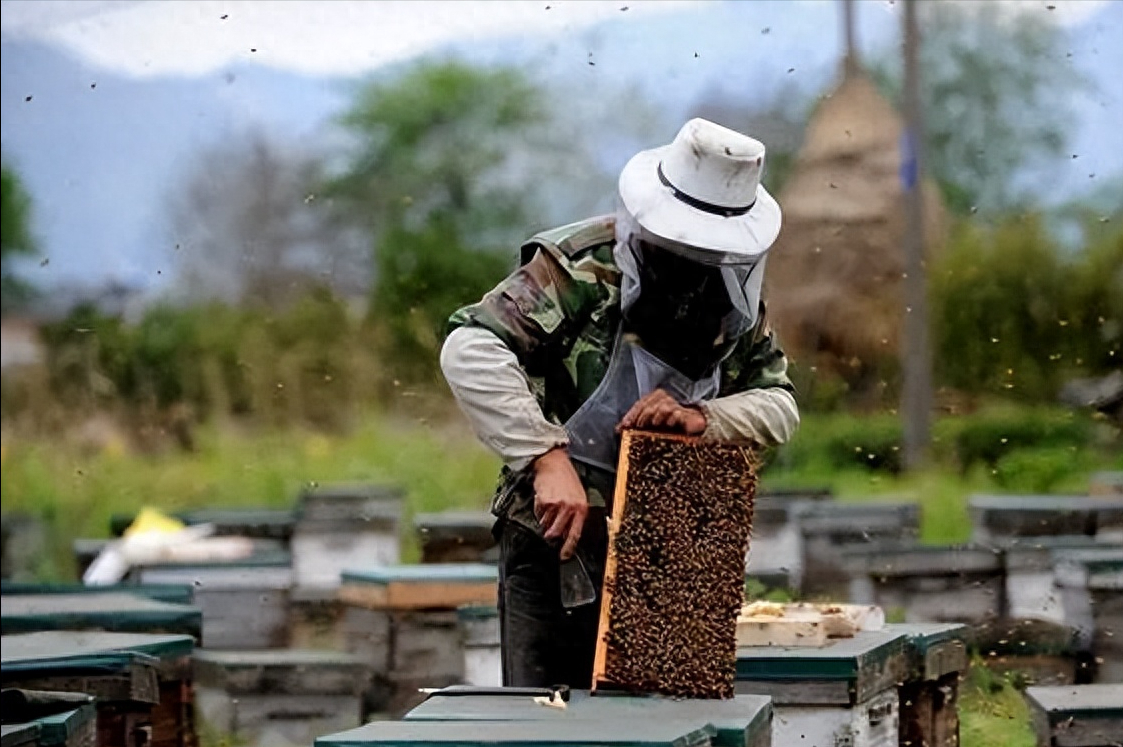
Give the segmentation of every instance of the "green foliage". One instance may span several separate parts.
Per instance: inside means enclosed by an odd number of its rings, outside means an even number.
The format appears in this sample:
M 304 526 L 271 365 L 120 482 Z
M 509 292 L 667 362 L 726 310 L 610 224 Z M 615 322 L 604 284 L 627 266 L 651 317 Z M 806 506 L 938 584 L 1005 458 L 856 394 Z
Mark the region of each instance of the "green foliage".
M 1074 91 L 1088 87 L 1086 81 L 1067 60 L 1064 32 L 1043 14 L 1025 12 L 1014 14 L 995 3 L 926 3 L 921 6 L 921 99 L 924 112 L 925 146 L 928 170 L 942 187 L 947 205 L 960 214 L 977 211 L 985 215 L 998 215 L 1025 201 L 1014 186 L 1017 174 L 1062 155 L 1071 117 L 1069 105 Z M 875 76 L 896 100 L 901 88 L 900 50 L 895 47 L 885 50 L 875 64 Z
M 1040 407 L 1036 408 L 1000 408 L 946 421 L 937 427 L 943 439 L 953 444 L 955 458 L 961 470 L 966 470 L 976 465 L 982 465 L 993 469 L 1004 458 L 1019 450 L 1068 450 L 1081 449 L 1090 445 L 1093 437 L 1093 424 L 1088 417 L 1068 411 Z M 1009 467 L 1025 462 L 1025 458 L 1018 458 Z
M 1050 493 L 1064 479 L 1080 470 L 1077 447 L 1040 447 L 1012 451 L 999 459 L 995 467 L 995 477 L 999 485 L 1010 492 L 1033 493 Z
M 16 307 L 29 297 L 32 288 L 25 281 L 17 277 L 12 266 L 13 259 L 35 255 L 38 250 L 31 229 L 31 200 L 17 172 L 5 163 L 0 169 L 0 287 L 4 312 Z
M 519 147 L 547 120 L 541 94 L 520 71 L 509 69 L 478 69 L 454 62 L 420 64 L 391 80 L 373 82 L 360 90 L 355 103 L 341 121 L 358 143 L 347 170 L 330 185 L 329 192 L 363 216 L 374 232 L 375 279 L 371 318 L 386 334 L 388 365 L 409 378 L 423 379 L 435 372 L 437 350 L 446 318 L 459 306 L 477 299 L 500 279 L 513 261 L 517 242 L 528 232 L 533 179 L 543 175 L 528 172 L 527 154 L 532 150 Z
M 274 315 L 257 309 L 240 309 L 219 304 L 187 308 L 153 306 L 136 325 L 127 325 L 121 319 L 103 316 L 90 306 L 79 307 L 67 319 L 44 328 L 51 391 L 63 407 L 89 411 L 126 403 L 133 411 L 165 410 L 175 405 L 187 405 L 197 417 L 253 414 L 271 423 L 305 422 L 332 428 L 341 425 L 352 408 L 360 370 L 369 372 L 368 353 L 359 324 L 352 321 L 343 303 L 322 288 L 311 292 L 289 309 Z
M 976 394 L 991 393 L 1028 401 L 1053 400 L 1062 382 L 1075 375 L 1103 374 L 1117 367 L 1123 351 L 1123 230 L 1102 238 L 1085 251 L 1065 256 L 1048 236 L 1037 215 L 1010 217 L 992 228 L 963 223 L 957 226 L 945 252 L 932 262 L 930 288 L 933 325 L 933 349 L 936 377 L 941 384 Z
M 784 468 L 817 467 L 832 470 L 855 469 L 898 474 L 902 467 L 900 455 L 902 436 L 900 419 L 887 413 L 856 418 L 848 415 L 822 416 L 815 419 L 813 427 L 802 426 L 793 440 L 783 448 L 777 462 Z

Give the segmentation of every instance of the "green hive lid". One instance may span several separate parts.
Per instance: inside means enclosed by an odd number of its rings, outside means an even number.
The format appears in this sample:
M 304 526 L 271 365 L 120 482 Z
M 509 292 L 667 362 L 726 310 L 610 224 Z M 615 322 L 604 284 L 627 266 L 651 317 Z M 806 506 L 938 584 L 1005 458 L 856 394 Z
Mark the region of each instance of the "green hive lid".
M 191 655 L 194 649 L 194 639 L 187 635 L 96 632 L 47 631 L 43 632 L 0 636 L 0 660 L 5 671 L 30 668 L 65 668 L 75 663 L 90 663 L 96 667 L 116 667 L 118 671 L 127 667 L 138 655 L 164 660 Z
M 501 694 L 494 688 L 483 688 L 477 693 L 471 688 L 456 687 L 435 693 L 405 716 L 406 721 L 609 721 L 658 722 L 679 720 L 709 722 L 716 732 L 712 742 L 716 747 L 745 747 L 756 743 L 757 737 L 770 732 L 772 707 L 768 697 L 754 695 L 738 695 L 730 700 L 691 700 L 612 694 L 591 695 L 587 690 L 571 691 L 567 709 L 548 708 L 534 702 L 532 696 L 517 694 Z
M 190 605 L 193 603 L 194 591 L 192 586 L 187 584 L 119 584 L 92 586 L 76 583 L 47 584 L 4 581 L 0 584 L 0 596 L 60 594 L 85 594 L 92 595 L 126 593 L 172 604 Z
M 1123 719 L 1123 684 L 1091 684 L 1085 685 L 1042 687 L 1028 687 L 1025 692 L 1032 705 L 1046 714 L 1051 725 L 1075 718 L 1110 719 Z
M 1123 546 L 1116 545 L 1095 549 L 1060 551 L 1054 552 L 1055 576 L 1058 585 L 1068 587 L 1086 587 L 1092 589 L 1123 590 Z
M 627 720 L 575 721 L 551 722 L 550 728 L 544 729 L 541 723 L 525 721 L 475 721 L 470 723 L 439 721 L 392 721 L 374 722 L 353 730 L 318 738 L 315 742 L 316 747 L 361 747 L 420 745 L 450 747 L 478 747 L 502 745 L 506 747 L 535 747 L 539 745 L 566 745 L 576 747 L 709 747 L 714 728 L 702 720 L 671 720 L 656 722 Z
M 37 744 L 41 729 L 40 724 L 33 722 L 17 724 L 3 724 L 0 728 L 0 747 L 21 747 L 25 745 Z
M 382 585 L 393 583 L 484 583 L 498 580 L 498 567 L 485 564 L 457 563 L 429 564 L 381 566 L 363 570 L 347 570 L 342 573 L 343 583 Z
M 118 632 L 150 632 L 181 633 L 199 638 L 202 622 L 202 613 L 197 607 L 159 602 L 138 595 L 117 592 L 100 594 L 55 594 L 6 596 L 0 597 L 0 630 L 4 635 L 51 630 L 82 630 L 97 629 Z
M 822 647 L 753 646 L 737 649 L 736 679 L 741 682 L 765 683 L 771 686 L 795 686 L 800 692 L 790 693 L 796 700 L 785 699 L 786 704 L 796 704 L 809 688 L 803 687 L 804 683 L 837 683 L 845 686 L 850 702 L 862 702 L 886 685 L 896 682 L 907 667 L 907 637 L 898 631 L 887 629 L 879 631 L 862 631 L 849 638 L 835 640 Z
M 37 719 L 36 723 L 41 726 L 40 747 L 54 747 L 58 745 L 65 745 L 72 736 L 78 733 L 80 729 L 96 719 L 96 709 L 93 704 L 81 706 L 77 709 Z

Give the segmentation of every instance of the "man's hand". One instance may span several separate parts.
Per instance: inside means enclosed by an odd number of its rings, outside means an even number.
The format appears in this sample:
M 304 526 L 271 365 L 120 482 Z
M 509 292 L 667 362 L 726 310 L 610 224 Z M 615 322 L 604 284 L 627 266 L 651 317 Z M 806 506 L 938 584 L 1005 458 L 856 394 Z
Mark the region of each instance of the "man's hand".
M 681 405 L 663 389 L 657 389 L 636 402 L 625 415 L 615 429 L 618 433 L 627 428 L 652 428 L 676 431 L 691 435 L 701 434 L 707 427 L 706 416 L 699 408 Z
M 534 463 L 535 514 L 544 531 L 545 540 L 564 539 L 560 554 L 561 560 L 567 560 L 574 554 L 588 511 L 588 504 L 585 490 L 564 447 L 558 447 L 537 458 Z

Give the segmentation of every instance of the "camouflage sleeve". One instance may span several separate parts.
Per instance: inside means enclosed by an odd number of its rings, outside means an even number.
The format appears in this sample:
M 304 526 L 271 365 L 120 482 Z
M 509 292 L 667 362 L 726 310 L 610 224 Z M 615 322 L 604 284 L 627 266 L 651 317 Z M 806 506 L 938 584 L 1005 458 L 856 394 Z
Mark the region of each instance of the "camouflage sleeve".
M 719 396 L 723 397 L 752 389 L 777 387 L 794 393 L 794 386 L 787 374 L 788 361 L 777 340 L 768 320 L 765 305 L 761 302 L 757 323 L 753 330 L 745 335 L 724 365 Z
M 575 280 L 553 255 L 540 248 L 532 259 L 503 280 L 477 303 L 462 308 L 449 317 L 448 332 L 464 326 L 482 327 L 494 333 L 516 356 L 521 364 L 530 371 L 542 368 L 546 354 L 563 335 L 576 310 L 572 307 L 578 295 L 574 290 Z

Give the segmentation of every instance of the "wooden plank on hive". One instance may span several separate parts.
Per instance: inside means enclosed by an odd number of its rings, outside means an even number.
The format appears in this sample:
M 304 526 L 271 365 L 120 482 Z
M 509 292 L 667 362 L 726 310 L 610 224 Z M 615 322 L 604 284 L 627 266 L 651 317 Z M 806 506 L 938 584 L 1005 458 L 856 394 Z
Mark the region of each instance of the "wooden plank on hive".
M 593 673 L 592 689 L 629 689 L 659 692 L 670 695 L 694 697 L 732 697 L 736 643 L 736 614 L 742 599 L 741 582 L 744 572 L 743 563 L 748 544 L 756 477 L 747 448 L 736 444 L 708 441 L 692 436 L 626 430 L 622 439 L 615 491 Z M 629 595 L 634 603 L 638 594 L 635 578 L 626 578 L 624 586 L 616 587 L 623 569 L 625 578 L 632 569 L 622 568 L 620 548 L 623 528 L 639 515 L 628 511 L 629 485 L 633 477 L 651 480 L 653 474 L 644 472 L 659 462 L 634 463 L 633 451 L 645 440 L 651 443 L 660 441 L 699 447 L 685 452 L 686 462 L 676 466 L 672 476 L 664 476 L 655 469 L 655 485 L 672 485 L 690 469 L 703 469 L 688 486 L 707 484 L 703 478 L 716 473 L 704 471 L 719 463 L 706 463 L 707 459 L 726 459 L 716 472 L 720 478 L 709 480 L 708 488 L 718 500 L 708 506 L 727 506 L 733 511 L 744 508 L 743 516 L 709 510 L 694 515 L 699 531 L 707 520 L 710 528 L 724 526 L 726 530 L 697 537 L 701 542 L 735 540 L 722 557 L 734 558 L 741 568 L 727 579 L 720 571 L 709 579 L 685 580 L 685 587 L 660 582 L 675 578 L 673 565 L 681 560 L 697 566 L 698 557 L 669 548 L 649 542 L 649 547 L 660 547 L 669 553 L 665 558 L 653 562 L 658 571 L 641 584 L 645 594 L 663 595 L 668 604 L 651 603 L 650 599 L 628 610 L 630 614 L 638 614 L 643 622 L 662 622 L 660 629 L 677 637 L 673 642 L 661 641 L 655 669 L 637 675 L 636 659 L 623 658 L 614 642 L 619 643 L 621 634 L 631 636 L 634 625 L 613 627 L 614 606 L 619 608 L 619 600 Z M 722 649 L 726 646 L 690 645 L 697 639 L 689 637 L 700 631 L 703 639 L 715 630 L 721 631 L 717 638 L 727 637 L 730 659 L 729 678 L 710 676 L 713 662 L 699 662 L 700 653 Z M 665 615 L 674 613 L 677 599 L 680 611 L 699 609 L 682 600 L 699 591 L 704 594 L 712 593 L 719 609 L 725 596 L 735 595 L 732 608 L 716 614 L 708 609 L 672 622 Z M 614 674 L 630 668 L 633 681 L 614 681 Z M 737 461 L 732 471 L 721 469 L 731 456 Z M 631 646 L 634 652 L 644 651 L 647 641 L 637 646 L 633 637 Z M 728 504 L 719 502 L 731 494 L 742 499 Z M 733 585 L 722 592 L 722 582 L 730 579 Z M 658 505 L 659 510 L 668 505 L 674 510 L 674 501 Z M 731 518 L 736 531 L 728 531 Z M 721 571 L 716 557 L 713 569 Z M 683 505 L 679 502 L 680 518 Z

